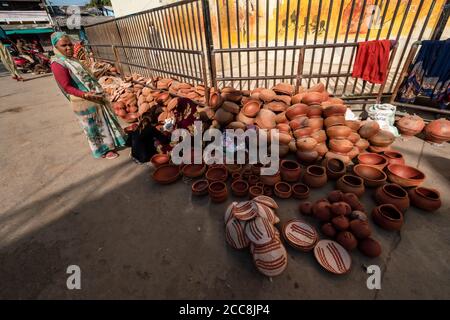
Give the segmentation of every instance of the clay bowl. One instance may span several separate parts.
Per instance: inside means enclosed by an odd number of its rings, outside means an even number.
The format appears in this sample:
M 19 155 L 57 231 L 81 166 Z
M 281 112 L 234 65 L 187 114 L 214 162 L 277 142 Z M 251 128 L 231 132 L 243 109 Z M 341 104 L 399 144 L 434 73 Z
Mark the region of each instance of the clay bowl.
M 351 151 L 353 147 L 353 143 L 350 141 L 346 139 L 331 139 L 329 142 L 329 149 L 334 152 L 341 153 L 347 153 Z
M 345 193 L 353 193 L 359 198 L 363 195 L 365 191 L 364 184 L 364 180 L 361 178 L 357 176 L 346 174 L 341 177 L 338 180 L 335 187 Z
M 318 92 L 307 92 L 303 97 L 301 101 L 306 104 L 308 105 L 315 104 L 319 104 L 323 101 L 323 97 L 322 93 Z
M 248 194 L 249 186 L 248 182 L 247 182 L 244 180 L 239 180 L 240 179 L 233 181 L 233 183 L 231 185 L 231 189 L 233 194 L 238 197 L 242 197 L 247 195 Z
M 368 187 L 377 187 L 382 185 L 386 183 L 387 176 L 386 175 L 382 170 L 376 168 L 369 165 L 360 164 L 353 166 L 353 170 L 356 175 L 360 177 L 364 180 L 364 184 Z
M 362 153 L 357 156 L 358 163 L 360 164 L 369 165 L 376 168 L 380 170 L 383 170 L 384 168 L 388 163 L 387 159 L 380 155 L 375 153 Z
M 202 196 L 207 194 L 208 193 L 208 189 L 209 183 L 207 180 L 203 179 L 201 180 L 199 180 L 193 183 L 191 188 L 192 190 L 192 194 L 198 196 Z
M 308 198 L 310 193 L 309 188 L 308 186 L 302 183 L 297 183 L 291 186 L 292 189 L 293 197 L 297 199 L 304 199 Z
M 222 181 L 214 181 L 209 184 L 208 188 L 208 192 L 210 197 L 212 201 L 218 203 L 223 202 L 227 199 L 228 195 L 227 187 L 225 183 Z
M 380 147 L 387 147 L 393 143 L 395 139 L 395 137 L 391 132 L 383 130 L 380 130 L 379 132 L 370 138 L 369 137 L 369 141 L 373 146 Z
M 157 183 L 164 184 L 169 184 L 175 182 L 180 176 L 180 169 L 178 165 L 177 165 L 166 164 L 159 167 L 153 172 L 152 177 Z
M 396 231 L 400 230 L 403 224 L 403 215 L 401 211 L 395 206 L 391 204 L 384 204 L 374 208 L 372 212 L 372 218 L 377 225 L 384 229 L 392 231 Z
M 317 144 L 317 141 L 313 138 L 307 137 L 303 137 L 305 138 L 301 138 L 297 139 L 296 144 L 297 150 L 302 151 L 310 151 L 314 150 Z
M 188 164 L 183 167 L 182 172 L 183 176 L 189 177 L 190 178 L 194 178 L 202 176 L 205 173 L 206 169 L 206 165 L 204 164 Z
M 279 183 L 275 184 L 274 191 L 275 195 L 281 198 L 286 199 L 291 197 L 292 193 L 292 190 L 291 185 L 285 182 L 277 182 Z
M 218 166 L 216 167 L 211 167 L 207 170 L 206 175 L 205 174 L 207 180 L 211 182 L 216 181 L 226 181 L 226 180 L 228 176 L 228 172 L 225 166 Z
M 301 103 L 290 106 L 286 111 L 286 117 L 290 120 L 292 120 L 300 116 L 306 116 L 309 110 L 309 107 L 306 105 Z
M 310 118 L 321 117 L 323 110 L 321 106 L 322 105 L 316 104 L 318 105 L 311 105 L 309 106 L 309 110 L 307 114 L 308 117 Z
M 361 122 L 358 120 L 345 120 L 345 125 L 350 128 L 353 130 L 351 131 L 357 132 L 359 129 L 361 125 Z
M 321 166 L 315 165 L 312 165 L 308 166 L 305 173 L 303 177 L 303 182 L 307 185 L 312 188 L 319 188 L 324 186 L 327 182 L 327 177 L 325 168 Z
M 289 160 L 282 160 L 280 164 L 280 173 L 283 180 L 287 182 L 295 182 L 299 180 L 301 173 L 301 169 L 299 164 L 297 161 Z
M 405 164 L 405 160 L 402 154 L 399 152 L 391 150 L 392 151 L 386 151 L 381 154 L 388 160 L 388 164 Z
M 416 168 L 404 165 L 395 164 L 387 165 L 387 175 L 390 181 L 399 185 L 403 187 L 415 187 L 419 185 L 423 182 L 425 178 L 425 174 Z
M 325 118 L 324 123 L 325 127 L 329 128 L 330 127 L 340 125 L 345 125 L 345 117 L 343 116 L 331 116 L 327 118 Z
M 345 174 L 347 169 L 346 165 L 341 159 L 335 158 L 327 158 L 329 159 L 324 159 L 322 164 L 326 169 L 327 177 L 330 179 L 337 179 L 344 175 Z
M 150 160 L 153 165 L 157 168 L 163 165 L 168 164 L 170 160 L 170 156 L 167 154 L 154 154 L 156 155 L 152 156 L 151 160 Z
M 323 112 L 324 116 L 325 117 L 338 116 L 342 116 L 345 114 L 347 107 L 344 105 L 333 105 L 325 108 Z
M 302 127 L 304 128 L 299 128 L 294 131 L 294 136 L 296 139 L 300 139 L 309 137 L 312 132 L 312 128 L 310 127 Z
M 327 128 L 326 132 L 327 136 L 331 139 L 337 139 L 341 138 L 343 139 L 348 137 L 352 131 L 349 127 L 340 125 L 335 125 L 337 126 L 334 126 Z
M 244 115 L 251 118 L 255 117 L 258 113 L 261 107 L 259 102 L 254 100 L 251 100 L 244 105 L 241 112 L 243 112 Z
M 263 187 L 258 186 L 254 185 L 249 188 L 249 198 L 252 199 L 258 196 L 263 195 L 264 195 L 264 191 Z
M 439 191 L 435 189 L 422 187 L 418 187 L 413 189 L 408 190 L 409 197 L 411 201 L 412 205 L 423 210 L 431 212 L 436 210 L 441 207 L 442 203 Z

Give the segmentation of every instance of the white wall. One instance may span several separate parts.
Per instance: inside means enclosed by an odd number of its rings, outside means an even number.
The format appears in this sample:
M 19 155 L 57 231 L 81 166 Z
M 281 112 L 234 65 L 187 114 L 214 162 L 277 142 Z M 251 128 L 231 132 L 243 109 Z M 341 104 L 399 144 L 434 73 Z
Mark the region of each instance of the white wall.
M 130 14 L 143 11 L 164 5 L 178 1 L 176 0 L 111 0 L 112 6 L 114 10 L 115 17 L 119 17 Z

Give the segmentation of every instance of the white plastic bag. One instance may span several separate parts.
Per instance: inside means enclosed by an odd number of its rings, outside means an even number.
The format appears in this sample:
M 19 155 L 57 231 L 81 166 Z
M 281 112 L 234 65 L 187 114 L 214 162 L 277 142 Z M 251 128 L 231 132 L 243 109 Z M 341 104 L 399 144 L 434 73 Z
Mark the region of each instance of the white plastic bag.
M 367 109 L 368 117 L 369 119 L 377 122 L 382 130 L 390 131 L 392 133 L 396 136 L 399 136 L 398 129 L 394 126 L 395 118 L 396 106 L 389 104 L 372 104 Z

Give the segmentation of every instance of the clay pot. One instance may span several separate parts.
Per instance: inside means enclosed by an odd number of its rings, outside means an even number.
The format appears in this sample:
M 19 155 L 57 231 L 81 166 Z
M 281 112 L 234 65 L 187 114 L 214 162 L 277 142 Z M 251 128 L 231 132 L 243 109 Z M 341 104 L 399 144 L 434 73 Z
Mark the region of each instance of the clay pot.
M 331 203 L 343 201 L 343 192 L 339 190 L 334 190 L 329 193 L 327 198 L 329 201 Z
M 198 196 L 202 196 L 208 194 L 208 189 L 209 183 L 207 180 L 203 179 L 199 180 L 198 180 L 192 184 L 191 188 L 192 190 L 192 194 Z
M 312 132 L 312 128 L 310 127 L 305 127 L 301 128 L 295 129 L 294 133 L 294 137 L 297 139 L 300 139 L 309 137 Z
M 402 212 L 397 209 L 397 207 L 391 204 L 384 204 L 374 208 L 372 212 L 372 218 L 377 225 L 384 229 L 389 230 L 393 230 L 397 231 L 400 230 L 403 224 L 403 216 Z
M 391 146 L 384 147 L 380 147 L 372 145 L 370 145 L 368 149 L 368 151 L 372 153 L 376 153 L 380 154 L 385 152 L 386 151 L 391 151 Z
M 264 195 L 264 192 L 263 187 L 258 186 L 254 185 L 256 186 L 251 186 L 249 189 L 249 198 L 252 199 L 258 196 L 263 195 Z
M 365 211 L 364 207 L 360 201 L 357 195 L 349 192 L 350 193 L 344 193 L 343 197 L 343 201 L 349 204 L 352 210 L 355 211 L 355 210 L 360 211 Z
M 391 132 L 384 130 L 380 130 L 379 132 L 370 138 L 369 137 L 369 142 L 373 145 L 379 147 L 386 147 L 390 145 L 394 142 L 395 138 L 395 137 Z
M 380 131 L 380 128 L 378 123 L 374 121 L 367 121 L 366 123 L 361 126 L 358 132 L 362 138 L 367 139 L 369 139 L 375 135 Z
M 230 175 L 232 176 L 232 181 L 239 180 L 243 177 L 242 176 L 240 172 L 234 172 Z
M 309 188 L 307 185 L 300 183 L 295 183 L 297 184 L 293 184 L 292 187 L 293 197 L 297 199 L 304 199 L 308 198 L 310 193 Z
M 302 164 L 311 164 L 315 162 L 318 158 L 319 156 L 318 152 L 314 150 L 312 151 L 301 151 L 297 150 L 296 155 L 298 161 Z
M 327 136 L 331 139 L 343 139 L 347 138 L 350 134 L 352 132 L 350 128 L 345 126 L 339 125 L 335 126 L 334 126 L 327 128 L 326 132 Z
M 390 181 L 399 185 L 403 187 L 415 187 L 419 185 L 423 182 L 425 178 L 425 174 L 416 168 L 404 165 L 392 164 L 387 166 L 387 175 Z
M 258 176 L 254 175 L 250 175 L 248 178 L 248 184 L 251 186 L 256 185 L 260 180 Z
M 265 197 L 266 196 L 267 196 L 271 197 L 273 194 L 273 188 L 270 186 L 264 185 L 263 189 Z
M 293 96 L 292 95 L 291 104 L 295 104 L 300 103 L 303 98 L 306 94 L 306 92 L 302 92 L 304 93 L 299 93 Z
M 274 100 L 276 101 L 275 102 L 280 102 L 284 104 L 285 106 L 286 107 L 290 105 L 291 105 L 291 96 L 287 95 L 277 95 Z
M 276 94 L 273 90 L 267 89 L 262 89 L 259 93 L 259 98 L 263 101 L 267 103 L 270 102 L 275 99 L 276 95 Z
M 336 159 L 324 159 L 322 163 L 322 164 L 326 169 L 326 173 L 328 178 L 331 179 L 337 179 L 339 178 L 346 173 L 346 165 L 342 160 L 338 159 L 334 158 Z
M 286 112 L 282 112 L 276 115 L 275 120 L 277 124 L 282 123 L 289 123 L 289 120 L 286 118 L 285 113 Z
M 368 148 L 370 144 L 369 143 L 366 139 L 359 139 L 355 144 L 355 145 L 359 150 L 361 152 L 365 151 Z
M 297 139 L 296 144 L 297 150 L 302 151 L 310 151 L 314 150 L 317 144 L 317 142 L 315 139 L 308 137 L 303 138 Z
M 275 128 L 276 124 L 275 120 L 276 114 L 271 111 L 267 109 L 261 109 L 255 119 L 255 123 L 262 129 L 271 129 Z
M 336 236 L 337 232 L 335 228 L 333 227 L 332 223 L 328 223 L 330 222 L 323 224 L 321 228 L 322 233 L 326 236 L 330 238 L 334 238 Z
M 307 92 L 303 97 L 301 101 L 306 104 L 308 105 L 313 104 L 320 104 L 323 100 L 323 95 L 319 92 Z
M 349 127 L 353 131 L 357 133 L 361 126 L 361 122 L 358 120 L 345 120 L 345 125 Z
M 382 186 L 377 189 L 374 195 L 375 200 L 378 205 L 385 204 L 392 204 L 396 206 L 401 211 L 405 212 L 410 205 L 410 200 L 407 192 L 400 186 L 396 184 L 387 184 Z
M 282 160 L 280 164 L 280 172 L 282 180 L 288 182 L 295 182 L 299 180 L 301 174 L 301 170 L 300 166 L 297 161 L 287 160 Z
M 322 222 L 326 222 L 330 221 L 331 217 L 330 205 L 328 201 L 325 201 L 321 200 L 323 201 L 318 201 L 313 205 L 312 212 L 314 216 Z
M 327 183 L 327 177 L 325 168 L 321 166 L 315 165 L 311 165 L 306 168 L 306 171 L 303 177 L 303 179 L 304 183 L 310 187 L 315 188 L 319 188 L 323 186 Z
M 162 184 L 169 184 L 175 182 L 180 176 L 180 167 L 177 165 L 165 164 L 160 166 L 153 172 L 152 177 L 155 182 Z
M 324 120 L 324 124 L 326 128 L 339 125 L 344 126 L 345 124 L 345 117 L 343 116 L 330 116 Z M 350 130 L 351 132 L 351 129 Z
M 360 177 L 364 180 L 364 184 L 368 187 L 377 187 L 382 185 L 386 183 L 387 176 L 386 175 L 382 170 L 376 168 L 369 165 L 360 164 L 353 166 L 353 170 L 356 175 Z
M 308 89 L 307 92 L 317 92 L 321 93 L 325 91 L 325 85 L 323 83 L 319 82 L 319 83 Z
M 274 175 L 262 175 L 260 176 L 260 180 L 264 185 L 271 186 L 275 186 L 275 184 L 281 181 L 281 176 L 280 172 L 278 172 Z
M 351 221 L 349 226 L 350 230 L 357 239 L 364 239 L 370 237 L 371 233 L 371 231 L 368 222 L 357 219 Z
M 367 238 L 362 240 L 359 242 L 358 248 L 360 252 L 367 256 L 372 258 L 380 256 L 382 251 L 381 246 L 379 242 L 371 238 Z
M 338 215 L 346 216 L 350 214 L 352 210 L 349 204 L 343 201 L 339 201 L 331 204 L 331 211 L 334 216 L 340 216 Z
M 282 133 L 290 134 L 291 130 L 290 126 L 289 125 L 289 124 L 284 123 L 280 123 L 276 125 L 276 129 L 277 129 Z
M 223 100 L 221 94 L 218 93 L 218 92 L 214 92 L 210 94 L 210 98 L 209 103 L 211 108 L 215 109 L 219 108 L 222 104 Z
M 420 116 L 414 115 L 407 115 L 398 120 L 397 123 L 397 127 L 402 134 L 402 135 L 407 136 L 412 136 L 416 135 L 422 131 L 425 126 L 425 122 L 424 121 Z
M 347 153 L 351 151 L 353 147 L 353 143 L 346 139 L 331 139 L 329 142 L 329 149 L 334 152 L 341 153 Z
M 305 104 L 299 103 L 289 107 L 286 111 L 286 117 L 290 120 L 292 120 L 300 116 L 306 116 L 309 110 L 309 107 Z
M 307 126 L 311 128 L 313 132 L 322 129 L 324 122 L 323 118 L 319 117 L 312 117 L 307 120 Z
M 292 139 L 292 136 L 289 134 L 280 132 L 279 131 L 278 136 L 279 143 L 285 145 L 290 143 Z M 271 142 L 273 137 L 271 135 Z M 272 132 L 271 133 L 272 135 Z
M 288 183 L 284 182 L 277 182 L 279 183 L 275 184 L 274 191 L 275 195 L 281 198 L 286 199 L 291 197 L 292 193 L 292 189 L 290 185 Z
M 351 142 L 353 145 L 359 141 L 361 139 L 358 133 L 354 132 L 351 132 L 349 136 L 348 135 L 347 140 Z
M 356 196 L 361 197 L 364 193 L 365 189 L 364 186 L 364 182 L 362 178 L 352 175 L 346 174 L 339 178 L 336 185 L 337 188 L 345 193 L 354 193 Z
M 235 103 L 230 101 L 226 101 L 222 104 L 221 108 L 228 112 L 232 113 L 233 114 L 238 114 L 240 111 L 240 107 Z M 245 104 L 251 105 L 255 103 L 259 106 L 259 102 L 258 101 L 251 100 Z M 246 114 L 245 112 L 244 114 Z M 259 112 L 259 109 L 258 110 Z
M 312 215 L 312 211 L 313 205 L 311 202 L 301 202 L 299 206 L 299 210 L 301 214 L 309 216 Z
M 232 182 L 231 187 L 232 192 L 235 196 L 239 197 L 243 197 L 247 195 L 248 193 L 249 185 L 246 181 L 242 180 L 236 180 Z
M 336 237 L 336 241 L 341 245 L 347 250 L 350 251 L 356 248 L 358 244 L 358 242 L 355 237 L 351 232 L 347 231 L 342 231 L 338 233 Z
M 450 121 L 449 121 L 445 119 L 440 119 L 432 121 L 425 127 L 425 132 L 426 140 L 439 144 L 450 140 Z
M 401 164 L 401 165 L 405 164 L 405 160 L 403 156 L 400 152 L 395 151 L 391 150 L 393 151 L 386 151 L 381 154 L 387 159 L 389 165 L 390 164 Z
M 308 110 L 307 116 L 310 118 L 320 118 L 322 114 L 323 110 L 324 109 L 320 106 L 322 105 L 310 105 L 309 108 L 309 112 Z
M 291 84 L 285 83 L 279 83 L 273 87 L 272 90 L 278 94 L 281 94 L 291 96 L 294 92 L 294 88 Z
M 384 168 L 388 163 L 387 159 L 380 155 L 375 153 L 362 153 L 357 156 L 358 163 L 371 166 L 380 170 L 383 170 Z
M 324 117 L 339 116 L 344 116 L 347 109 L 347 106 L 343 105 L 339 105 L 335 104 L 337 105 L 327 106 L 323 111 Z
M 190 178 L 196 178 L 201 176 L 205 173 L 206 169 L 206 164 L 187 164 L 182 168 L 182 172 L 183 176 Z
M 228 176 L 228 171 L 225 166 L 218 166 L 214 167 L 210 167 L 207 171 L 205 176 L 206 178 L 210 183 L 216 181 L 226 181 L 226 180 Z
M 314 138 L 319 144 L 322 143 L 326 142 L 327 138 L 326 132 L 324 130 L 321 130 L 311 133 L 311 138 Z
M 343 215 L 339 215 L 333 218 L 332 218 L 331 222 L 336 230 L 340 231 L 344 231 L 348 229 L 350 225 L 350 223 L 348 219 Z
M 442 204 L 439 191 L 435 189 L 422 187 L 418 187 L 409 190 L 408 193 L 412 204 L 416 207 L 426 211 L 434 211 L 440 208 Z
M 155 166 L 153 167 L 157 168 L 163 165 L 168 164 L 170 160 L 170 156 L 167 154 L 156 154 L 154 155 L 153 155 L 150 161 Z
M 209 184 L 208 191 L 210 197 L 212 201 L 218 203 L 226 201 L 227 197 L 228 197 L 228 193 L 226 184 L 222 181 L 214 181 Z
M 324 157 L 327 152 L 329 151 L 327 145 L 324 143 L 319 143 L 321 144 L 317 144 L 314 150 L 315 151 L 318 153 L 319 157 Z
M 259 102 L 254 100 L 250 100 L 244 105 L 241 111 L 246 116 L 252 118 L 256 116 L 260 110 L 261 106 Z
M 246 116 L 241 112 L 236 116 L 236 120 L 243 123 L 247 125 L 253 125 L 254 123 L 254 118 L 251 118 Z

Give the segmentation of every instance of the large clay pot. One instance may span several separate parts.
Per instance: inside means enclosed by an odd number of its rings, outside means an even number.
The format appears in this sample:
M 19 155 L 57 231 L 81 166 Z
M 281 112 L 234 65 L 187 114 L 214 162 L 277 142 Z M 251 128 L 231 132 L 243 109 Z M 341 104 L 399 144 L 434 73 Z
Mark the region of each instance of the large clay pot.
M 333 179 L 335 180 L 339 178 L 345 174 L 347 169 L 346 170 L 346 165 L 342 160 L 335 158 L 333 159 L 324 159 L 322 163 L 322 164 L 326 169 L 327 176 L 329 179 Z
M 280 164 L 280 172 L 282 180 L 288 182 L 295 182 L 299 180 L 300 179 L 301 171 L 300 165 L 296 161 L 288 160 L 282 160 Z
M 307 167 L 306 171 L 303 177 L 303 180 L 305 184 L 312 188 L 319 188 L 323 186 L 327 183 L 327 178 L 326 171 L 324 167 L 315 165 L 312 165 Z
M 341 153 L 347 153 L 351 151 L 353 147 L 353 143 L 346 139 L 330 139 L 329 144 L 329 149 L 334 152 Z
M 395 206 L 391 204 L 384 204 L 374 208 L 372 212 L 372 218 L 377 225 L 384 229 L 389 230 L 396 231 L 400 230 L 403 224 L 403 215 L 401 211 Z
M 295 183 L 297 184 L 293 184 L 292 187 L 293 197 L 297 199 L 304 199 L 308 198 L 310 193 L 309 188 L 307 185 L 300 183 Z
M 169 184 L 175 182 L 180 176 L 180 167 L 177 165 L 165 164 L 160 166 L 153 172 L 152 177 L 155 182 L 162 184 Z
M 307 137 L 303 137 L 305 138 L 301 138 L 297 139 L 296 144 L 297 150 L 302 151 L 310 151 L 314 150 L 317 144 L 317 141 L 313 138 Z
M 402 134 L 402 135 L 407 136 L 412 136 L 416 135 L 422 131 L 425 126 L 425 122 L 424 121 L 420 116 L 414 115 L 407 115 L 398 120 L 397 123 L 397 127 Z
M 450 121 L 445 119 L 439 119 L 437 120 L 432 121 L 425 127 L 425 131 L 426 139 L 429 141 L 436 143 L 442 143 L 450 140 Z
M 292 193 L 292 189 L 290 185 L 288 183 L 284 182 L 278 182 L 274 187 L 274 191 L 275 195 L 281 198 L 286 199 L 291 197 Z
M 211 183 L 210 183 L 208 187 L 208 189 L 209 195 L 212 201 L 218 203 L 223 202 L 227 199 L 228 195 L 227 187 L 225 183 L 222 181 L 215 181 Z
M 352 132 L 350 128 L 345 126 L 339 125 L 335 126 L 334 126 L 327 128 L 326 132 L 327 136 L 331 139 L 343 139 L 347 138 L 350 134 Z
M 353 166 L 353 170 L 355 174 L 364 180 L 364 184 L 368 187 L 377 187 L 382 185 L 386 183 L 387 176 L 386 175 L 382 170 L 376 168 L 369 165 L 360 164 Z
M 396 206 L 401 211 L 405 212 L 410 205 L 410 200 L 407 192 L 400 186 L 396 184 L 387 184 L 383 186 L 380 186 L 376 191 L 374 195 L 375 200 L 377 204 L 381 205 L 382 204 L 392 204 Z
M 261 175 L 260 177 L 260 181 L 265 185 L 269 186 L 273 186 L 277 183 L 281 181 L 281 177 L 280 172 L 278 172 L 274 175 Z
M 360 198 L 364 193 L 365 189 L 364 186 L 364 182 L 362 178 L 352 175 L 346 174 L 339 178 L 336 185 L 337 188 L 345 193 L 353 193 Z
M 372 258 L 380 256 L 382 251 L 381 246 L 379 242 L 371 238 L 367 238 L 362 240 L 361 240 L 358 245 L 358 250 L 359 248 L 360 252 L 367 256 Z
M 384 168 L 388 163 L 387 159 L 380 155 L 375 153 L 362 153 L 357 156 L 358 163 L 366 165 L 369 165 L 378 169 L 383 170 Z
M 394 142 L 395 138 L 395 137 L 391 132 L 384 130 L 380 130 L 379 132 L 370 138 L 369 137 L 369 142 L 373 145 L 379 147 L 386 147 L 390 145 Z
M 426 211 L 434 211 L 440 208 L 442 204 L 439 191 L 432 188 L 419 187 L 408 190 L 409 196 L 412 204 L 416 207 Z
M 380 127 L 378 123 L 374 121 L 367 121 L 366 123 L 362 125 L 358 131 L 358 132 L 362 138 L 367 139 L 369 139 L 375 135 L 380 131 Z
M 403 187 L 415 187 L 419 185 L 423 182 L 425 178 L 425 174 L 416 168 L 404 165 L 392 164 L 387 166 L 387 175 L 390 181 L 399 185 Z

